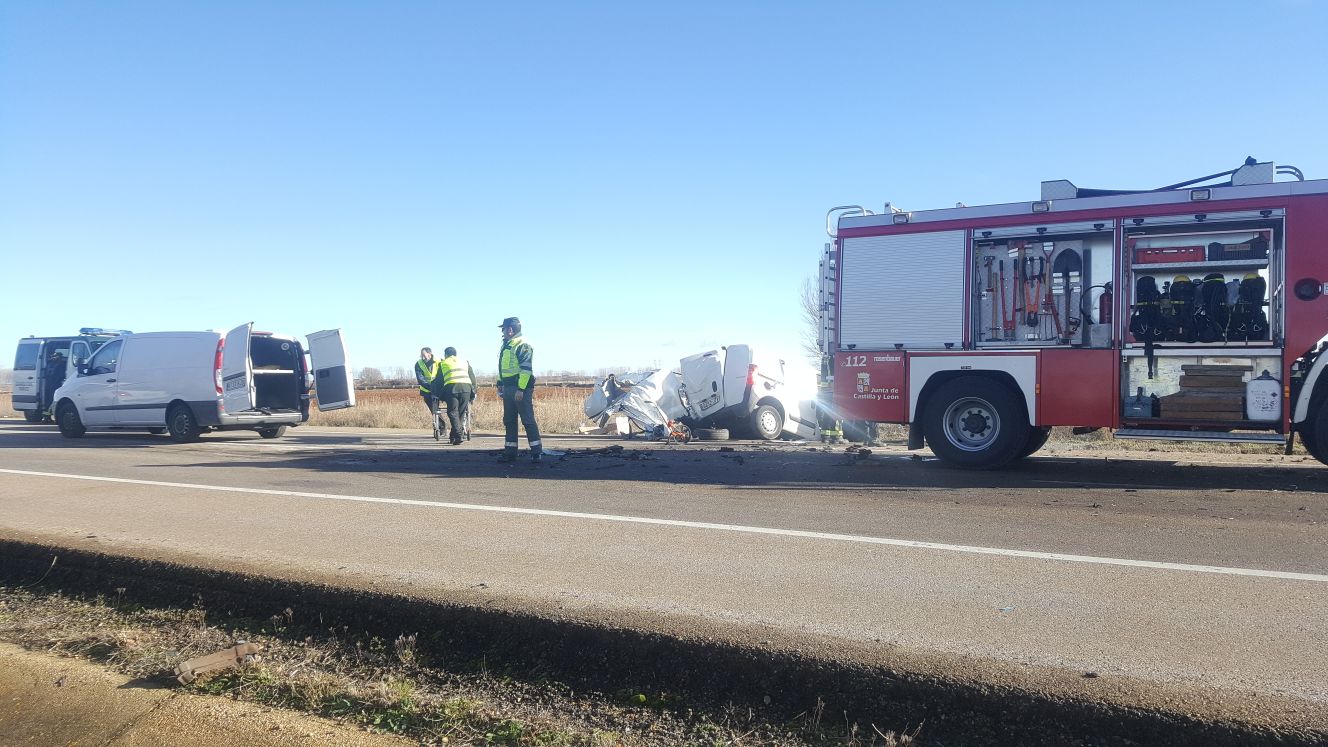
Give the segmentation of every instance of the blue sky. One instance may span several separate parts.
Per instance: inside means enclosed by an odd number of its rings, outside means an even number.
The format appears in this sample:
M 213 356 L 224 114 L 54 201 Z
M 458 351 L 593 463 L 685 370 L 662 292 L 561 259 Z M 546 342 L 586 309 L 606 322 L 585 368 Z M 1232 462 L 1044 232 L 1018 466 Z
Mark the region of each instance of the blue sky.
M 410 366 L 420 345 L 454 345 L 491 371 L 502 317 L 521 315 L 541 370 L 663 363 L 717 344 L 748 341 L 798 353 L 800 282 L 815 271 L 827 207 L 849 203 L 927 208 L 1033 199 L 1042 179 L 1068 178 L 1083 186 L 1147 188 L 1236 166 L 1247 155 L 1301 167 L 1310 178 L 1328 178 L 1328 3 L 1311 0 L 1159 3 L 824 3 L 24 2 L 0 2 L 0 254 L 6 263 L 0 338 L 67 333 L 86 325 L 152 330 L 230 327 L 253 319 L 262 328 L 295 333 L 343 327 L 355 366 Z

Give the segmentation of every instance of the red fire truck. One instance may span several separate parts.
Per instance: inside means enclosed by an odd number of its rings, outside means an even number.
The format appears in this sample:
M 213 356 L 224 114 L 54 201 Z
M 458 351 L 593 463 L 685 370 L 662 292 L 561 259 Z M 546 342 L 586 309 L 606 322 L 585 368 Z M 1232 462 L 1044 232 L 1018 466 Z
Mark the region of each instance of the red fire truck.
M 859 206 L 834 207 L 827 215 L 828 242 L 821 264 L 821 345 L 832 396 L 830 412 L 850 429 L 872 423 L 909 424 L 909 448 L 929 446 L 942 461 L 968 468 L 1000 468 L 1039 450 L 1053 426 L 1114 430 L 1116 438 L 1291 444 L 1297 432 L 1312 455 L 1328 464 L 1328 354 L 1328 210 L 1328 180 L 1307 181 L 1296 168 L 1248 159 L 1240 168 L 1147 191 L 1084 189 L 1066 181 L 1043 182 L 1039 201 L 909 212 L 887 205 L 880 214 Z

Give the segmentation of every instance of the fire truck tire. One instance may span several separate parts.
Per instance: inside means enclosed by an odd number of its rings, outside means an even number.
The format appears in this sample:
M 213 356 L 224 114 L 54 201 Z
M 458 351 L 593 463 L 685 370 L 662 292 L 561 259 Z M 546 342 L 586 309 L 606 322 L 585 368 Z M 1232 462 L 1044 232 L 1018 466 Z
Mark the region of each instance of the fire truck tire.
M 1313 419 L 1305 424 L 1300 431 L 1301 440 L 1308 453 L 1321 463 L 1328 464 L 1328 449 L 1323 448 L 1328 445 L 1328 407 L 1321 406 Z
M 969 469 L 996 469 L 1007 465 L 1022 455 L 1030 440 L 1030 428 L 1021 398 L 1006 385 L 989 378 L 978 376 L 965 376 L 943 383 L 928 400 L 923 421 L 923 429 L 927 444 L 938 458 L 953 466 Z
M 1035 427 L 1030 429 L 1028 439 L 1017 458 L 1021 459 L 1030 456 L 1039 450 L 1044 446 L 1050 435 L 1051 427 Z

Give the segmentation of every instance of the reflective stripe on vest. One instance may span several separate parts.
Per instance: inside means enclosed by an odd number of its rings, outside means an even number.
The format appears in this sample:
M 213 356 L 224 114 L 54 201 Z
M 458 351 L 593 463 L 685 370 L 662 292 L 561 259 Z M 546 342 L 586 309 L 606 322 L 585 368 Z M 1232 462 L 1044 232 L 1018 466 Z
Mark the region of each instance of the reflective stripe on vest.
M 469 375 L 469 362 L 454 356 L 443 359 L 438 373 L 443 377 L 443 385 L 466 384 L 474 385 Z

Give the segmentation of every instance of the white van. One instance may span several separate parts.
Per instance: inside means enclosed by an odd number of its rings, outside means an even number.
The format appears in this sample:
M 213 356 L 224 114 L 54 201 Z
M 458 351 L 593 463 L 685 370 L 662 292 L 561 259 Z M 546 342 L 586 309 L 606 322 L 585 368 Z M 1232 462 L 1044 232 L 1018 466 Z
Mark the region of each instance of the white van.
M 765 440 L 775 440 L 784 435 L 806 439 L 815 438 L 818 432 L 816 420 L 816 372 L 809 366 L 789 364 L 777 357 L 759 354 L 751 345 L 737 344 L 691 356 L 680 360 L 683 389 L 691 426 L 726 428 Z
M 265 438 L 276 438 L 308 419 L 311 383 L 315 384 L 320 411 L 355 406 L 353 380 L 339 329 L 308 334 L 308 353 L 295 337 L 255 331 L 251 322 L 224 334 L 219 331 L 126 334 L 104 344 L 54 394 L 54 417 L 61 433 L 68 438 L 80 438 L 88 429 L 167 431 L 176 442 L 192 441 L 210 430 L 255 430 Z
M 78 363 L 85 362 L 101 345 L 128 331 L 97 328 L 84 328 L 76 335 L 38 337 L 32 336 L 20 340 L 17 346 L 13 371 L 12 408 L 21 413 L 29 423 L 38 423 L 49 419 L 54 392 L 67 380 L 75 376 Z

